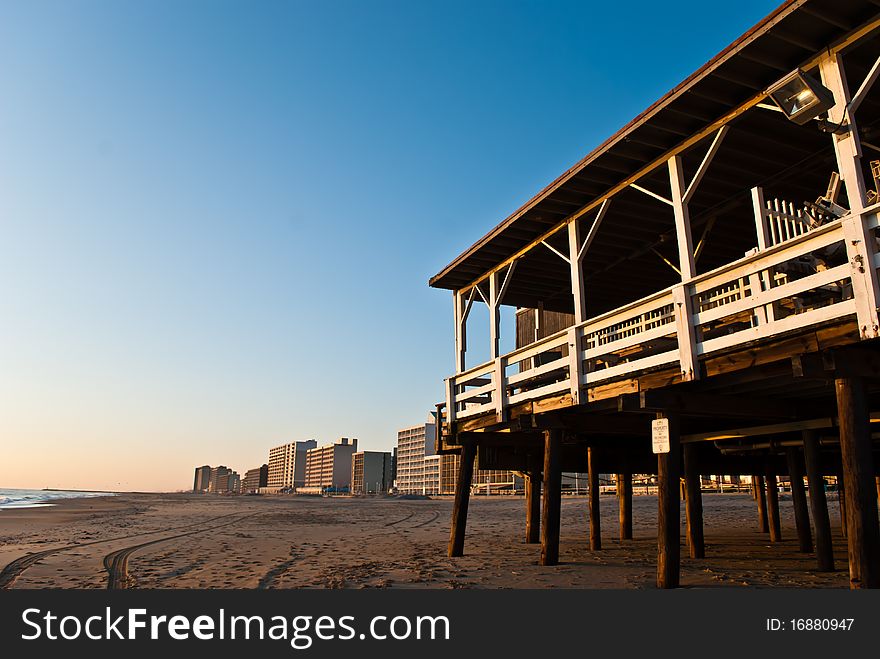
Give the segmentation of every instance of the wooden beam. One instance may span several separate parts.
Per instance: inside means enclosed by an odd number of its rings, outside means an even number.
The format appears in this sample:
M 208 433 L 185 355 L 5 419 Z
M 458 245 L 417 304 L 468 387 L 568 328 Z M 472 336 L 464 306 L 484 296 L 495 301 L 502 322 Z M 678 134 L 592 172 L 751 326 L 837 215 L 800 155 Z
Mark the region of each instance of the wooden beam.
M 788 401 L 778 401 L 764 398 L 731 396 L 669 389 L 655 389 L 632 394 L 625 394 L 618 398 L 618 410 L 623 411 L 654 413 L 665 409 L 674 410 L 681 415 L 705 417 L 737 417 L 779 419 L 795 419 L 799 416 L 796 407 Z
M 856 92 L 852 97 L 847 106 L 847 113 L 850 118 L 854 117 L 856 112 L 880 73 L 880 56 L 875 61 L 864 80 Z
M 703 521 L 703 513 L 701 487 L 701 480 L 696 453 L 696 444 L 685 444 L 683 450 L 686 496 L 686 519 L 687 525 L 686 530 L 690 555 L 691 559 L 701 559 L 705 557 L 705 551 Z
M 558 430 L 549 430 L 544 432 L 545 440 L 543 476 L 543 521 L 541 531 L 541 565 L 550 566 L 558 564 L 559 556 L 559 545 L 561 502 L 561 468 L 560 449 L 562 432 Z
M 700 441 L 750 437 L 818 429 L 826 429 L 836 426 L 833 418 L 820 418 L 815 419 L 757 426 L 733 428 L 692 434 L 682 436 L 682 442 L 686 443 Z
M 468 441 L 463 444 L 453 506 L 452 519 L 448 552 L 448 557 L 461 557 L 463 552 L 470 492 L 472 481 L 474 460 L 476 453 L 476 442 Z
M 658 454 L 658 542 L 657 587 L 663 589 L 678 588 L 680 581 L 680 502 L 679 495 L 680 445 L 679 420 L 676 414 L 658 414 L 658 418 L 667 418 L 669 422 L 669 438 L 670 452 Z
M 535 544 L 539 542 L 540 521 L 541 509 L 541 473 L 533 470 L 525 474 L 526 521 L 525 543 L 530 544 Z
M 596 464 L 596 456 L 594 447 L 588 447 L 587 451 L 588 457 L 589 503 L 590 551 L 597 551 L 601 550 L 601 530 L 600 507 L 600 490 L 598 466 Z
M 633 539 L 632 504 L 633 489 L 632 480 L 632 474 L 627 472 L 617 474 L 617 492 L 619 511 L 619 532 L 621 541 Z
M 864 382 L 857 378 L 838 378 L 835 383 L 840 429 L 840 440 L 846 500 L 846 519 L 851 589 L 880 588 L 880 527 L 878 523 L 877 501 L 874 489 L 874 472 L 869 415 Z
M 718 130 L 712 142 L 688 187 L 683 196 L 683 202 L 686 204 L 690 202 L 708 168 L 720 147 L 723 140 L 729 130 L 729 126 L 725 125 Z
M 795 520 L 799 544 L 799 551 L 803 553 L 809 553 L 813 551 L 812 537 L 804 481 L 804 469 L 800 451 L 797 447 L 791 446 L 786 448 L 786 454 Z
M 834 571 L 833 547 L 831 537 L 831 531 L 825 492 L 825 482 L 821 475 L 819 467 L 819 439 L 817 431 L 805 431 L 803 434 L 805 462 L 809 489 L 809 496 L 816 536 L 816 554 L 819 571 Z
M 829 381 L 836 378 L 856 377 L 861 378 L 880 379 L 880 352 L 874 349 L 855 346 L 850 348 L 838 348 L 817 353 L 803 354 L 792 357 L 792 372 L 795 377 Z

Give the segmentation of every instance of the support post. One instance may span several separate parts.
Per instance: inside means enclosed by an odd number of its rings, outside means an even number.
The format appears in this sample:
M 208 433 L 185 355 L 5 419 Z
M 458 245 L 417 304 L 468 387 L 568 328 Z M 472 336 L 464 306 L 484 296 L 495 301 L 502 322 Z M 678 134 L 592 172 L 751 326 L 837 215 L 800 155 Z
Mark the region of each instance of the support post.
M 632 498 L 633 494 L 632 479 L 632 473 L 622 473 L 617 475 L 617 481 L 619 513 L 620 540 L 631 540 L 633 536 L 632 511 Z
M 804 471 L 800 451 L 796 446 L 786 448 L 786 456 L 792 495 L 792 499 L 799 544 L 799 551 L 803 553 L 809 553 L 813 551 L 813 546 L 806 494 L 804 486 Z
M 500 282 L 500 272 L 493 272 L 489 278 L 489 302 L 490 326 L 490 359 L 494 360 L 498 358 L 500 354 L 500 302 L 499 298 Z
M 767 502 L 770 539 L 773 543 L 782 542 L 782 537 L 779 508 L 779 502 L 778 485 L 776 475 L 771 467 L 768 467 L 766 472 Z
M 842 53 L 838 52 L 828 54 L 820 60 L 819 67 L 822 80 L 834 96 L 835 104 L 828 112 L 828 121 L 846 126 L 845 132 L 831 135 L 840 176 L 845 185 L 851 216 L 843 225 L 848 257 L 853 268 L 852 283 L 858 323 L 863 338 L 873 338 L 880 335 L 880 323 L 877 310 L 879 297 L 877 272 L 873 265 L 873 237 L 865 225 L 863 213 L 866 196 L 866 189 L 861 163 L 862 151 L 855 113 L 848 110 L 851 97 L 843 65 Z
M 871 433 L 869 419 L 869 409 L 863 380 L 859 378 L 836 378 L 835 383 L 840 433 L 840 442 L 845 493 L 845 505 L 850 575 L 850 587 L 855 589 L 880 587 L 880 529 L 875 491 Z
M 574 305 L 575 324 L 580 324 L 587 319 L 584 281 L 582 270 L 581 236 L 580 225 L 577 218 L 568 223 L 568 236 L 569 254 L 570 274 Z
M 700 476 L 696 456 L 696 445 L 692 443 L 683 445 L 684 473 L 685 471 L 687 539 L 691 559 L 700 559 L 705 557 L 702 498 Z
M 544 450 L 543 489 L 543 519 L 541 531 L 541 565 L 548 566 L 557 565 L 559 557 L 559 545 L 561 502 L 561 430 L 546 430 L 544 434 L 545 445 Z
M 595 460 L 595 450 L 592 446 L 587 449 L 588 455 L 589 504 L 590 518 L 589 522 L 590 528 L 590 547 L 591 551 L 601 551 L 600 494 L 599 474 Z
M 809 490 L 810 505 L 812 513 L 816 536 L 816 554 L 819 571 L 834 571 L 833 549 L 825 489 L 825 482 L 821 475 L 819 467 L 819 450 L 818 433 L 814 430 L 803 431 L 804 453 Z
M 657 587 L 663 589 L 675 588 L 679 586 L 680 578 L 680 502 L 679 497 L 680 443 L 679 420 L 676 414 L 659 413 L 658 418 L 666 417 L 669 421 L 669 452 L 658 454 L 658 544 Z
M 837 474 L 837 487 L 838 509 L 840 520 L 841 535 L 845 540 L 847 536 L 846 498 L 845 480 L 842 471 Z
M 769 531 L 767 510 L 765 485 L 763 476 L 758 475 L 754 475 L 753 480 L 755 487 L 758 512 L 758 524 L 760 533 L 768 533 Z
M 476 442 L 472 440 L 465 440 L 462 448 L 460 466 L 456 487 L 452 515 L 452 520 L 448 552 L 448 557 L 461 557 L 463 552 L 470 492 L 472 482 L 474 461 L 476 454 Z
M 679 268 L 683 281 L 687 282 L 695 276 L 696 272 L 688 205 L 685 199 L 686 186 L 684 176 L 683 161 L 681 155 L 674 155 L 668 161 L 671 189 L 671 201 L 673 207 L 679 259 Z
M 526 474 L 525 482 L 526 498 L 526 537 L 525 542 L 528 544 L 535 544 L 539 542 L 541 507 L 541 474 L 537 471 L 531 471 Z

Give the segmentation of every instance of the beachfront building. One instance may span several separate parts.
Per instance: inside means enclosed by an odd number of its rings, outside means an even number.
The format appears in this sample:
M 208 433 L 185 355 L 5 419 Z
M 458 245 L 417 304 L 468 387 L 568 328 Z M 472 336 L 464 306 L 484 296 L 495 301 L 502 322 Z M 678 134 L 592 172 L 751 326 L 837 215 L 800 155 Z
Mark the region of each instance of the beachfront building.
M 278 491 L 285 490 L 292 491 L 305 484 L 306 451 L 317 446 L 317 442 L 312 439 L 287 443 L 270 449 L 268 462 L 267 487 L 271 491 Z
M 240 492 L 240 477 L 238 473 L 224 466 L 219 466 L 211 469 L 210 482 L 209 480 L 208 492 L 216 494 L 231 494 Z
M 429 496 L 441 494 L 441 471 L 445 456 L 440 454 L 435 454 L 423 457 L 422 474 L 422 490 L 420 494 Z
M 305 484 L 301 491 L 305 493 L 320 493 L 329 491 L 336 492 L 349 491 L 352 473 L 352 458 L 357 449 L 357 439 L 342 438 L 335 443 L 316 448 L 309 449 L 306 453 L 305 474 Z
M 194 478 L 193 493 L 205 493 L 208 491 L 211 475 L 211 468 L 208 464 L 203 466 L 197 467 L 196 466 Z
M 397 491 L 402 494 L 424 494 L 426 485 L 424 478 L 424 458 L 435 454 L 435 416 L 429 413 L 427 422 L 417 425 L 398 430 L 396 469 L 397 467 L 396 484 Z
M 790 473 L 799 550 L 815 550 L 820 570 L 832 569 L 834 561 L 822 477 L 843 467 L 851 587 L 880 587 L 880 534 L 874 477 L 880 451 L 871 434 L 871 413 L 880 413 L 880 287 L 878 283 L 880 211 L 880 146 L 870 133 L 880 119 L 880 20 L 875 3 L 853 0 L 796 0 L 784 4 L 593 151 L 523 205 L 430 280 L 430 285 L 453 293 L 455 360 L 446 376 L 437 452 L 461 454 L 448 554 L 462 555 L 475 458 L 483 468 L 511 469 L 527 475 L 526 538 L 537 542 L 537 516 L 543 513 L 541 562 L 548 565 L 558 562 L 561 471 L 587 472 L 590 492 L 600 491 L 600 473 L 621 474 L 621 530 L 631 521 L 632 474 L 655 474 L 659 494 L 657 586 L 665 588 L 680 584 L 679 475 L 685 476 L 689 556 L 704 557 L 700 474 L 754 474 L 759 510 L 766 509 L 771 543 L 781 541 L 777 478 Z M 469 359 L 466 326 L 474 304 L 489 309 L 489 359 L 481 364 Z M 519 314 L 535 321 L 512 352 L 501 354 L 501 306 L 523 309 Z M 599 497 L 590 496 L 590 546 L 601 550 Z M 814 546 L 802 475 L 805 470 L 810 486 Z M 596 99 L 602 113 L 615 112 L 614 99 Z M 548 314 L 560 314 L 552 327 Z
M 248 470 L 241 484 L 241 491 L 245 494 L 252 494 L 258 492 L 260 488 L 268 487 L 268 464 L 263 464 L 262 466 Z
M 388 493 L 392 486 L 392 454 L 388 452 L 363 451 L 352 454 L 351 493 L 356 495 Z

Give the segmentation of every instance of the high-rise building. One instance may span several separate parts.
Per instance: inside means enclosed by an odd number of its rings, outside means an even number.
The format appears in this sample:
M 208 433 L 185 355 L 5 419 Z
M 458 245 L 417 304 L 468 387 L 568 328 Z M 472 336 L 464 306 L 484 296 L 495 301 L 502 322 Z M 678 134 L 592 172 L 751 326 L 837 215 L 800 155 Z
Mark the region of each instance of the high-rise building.
M 219 494 L 236 493 L 240 492 L 240 477 L 238 473 L 222 465 L 211 469 L 210 482 L 209 480 L 208 492 Z
M 193 490 L 194 493 L 205 493 L 208 491 L 212 469 L 208 464 L 200 467 L 195 467 L 195 472 Z
M 318 448 L 309 449 L 306 453 L 305 480 L 304 490 L 310 490 L 314 492 L 331 490 L 338 491 L 346 491 L 350 488 L 352 472 L 352 458 L 357 449 L 357 439 L 341 438 L 338 442 Z
M 396 485 L 398 492 L 405 494 L 423 494 L 425 490 L 424 467 L 424 457 L 435 454 L 435 420 L 432 412 L 426 422 L 422 424 L 398 430 L 396 472 Z
M 249 494 L 256 493 L 261 487 L 267 487 L 268 481 L 268 463 L 261 466 L 247 471 L 241 485 L 242 493 Z
M 392 454 L 388 452 L 363 451 L 354 453 L 352 459 L 351 493 L 356 495 L 387 493 L 392 485 Z
M 305 484 L 306 451 L 317 447 L 317 441 L 313 440 L 296 441 L 270 449 L 269 454 L 268 466 L 267 487 L 281 490 L 288 488 L 292 490 Z

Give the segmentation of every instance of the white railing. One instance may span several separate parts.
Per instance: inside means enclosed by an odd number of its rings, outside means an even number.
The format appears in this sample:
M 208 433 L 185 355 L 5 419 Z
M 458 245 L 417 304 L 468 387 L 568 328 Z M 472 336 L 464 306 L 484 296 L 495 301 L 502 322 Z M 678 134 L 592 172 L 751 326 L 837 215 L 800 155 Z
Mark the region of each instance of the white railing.
M 493 412 L 502 420 L 508 406 L 570 391 L 573 403 L 579 403 L 582 387 L 678 363 L 685 377 L 693 377 L 697 358 L 824 322 L 857 316 L 862 325 L 864 288 L 862 263 L 880 268 L 880 257 L 873 244 L 863 245 L 850 238 L 863 221 L 865 229 L 878 230 L 880 205 L 859 216 L 849 216 L 821 226 L 813 225 L 805 232 L 785 238 L 780 242 L 706 274 L 557 333 L 446 380 L 449 421 Z

